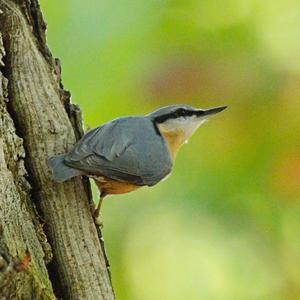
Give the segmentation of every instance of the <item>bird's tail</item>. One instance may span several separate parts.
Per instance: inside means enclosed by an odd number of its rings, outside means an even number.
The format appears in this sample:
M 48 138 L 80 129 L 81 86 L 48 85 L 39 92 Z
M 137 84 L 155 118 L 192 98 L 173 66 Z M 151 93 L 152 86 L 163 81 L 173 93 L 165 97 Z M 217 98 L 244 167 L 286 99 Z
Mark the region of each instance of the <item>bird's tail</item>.
M 73 177 L 78 176 L 83 174 L 83 172 L 77 169 L 65 165 L 64 160 L 66 155 L 64 154 L 59 154 L 61 155 L 56 155 L 49 158 L 48 163 L 48 164 L 52 171 L 53 179 L 58 182 L 63 182 Z

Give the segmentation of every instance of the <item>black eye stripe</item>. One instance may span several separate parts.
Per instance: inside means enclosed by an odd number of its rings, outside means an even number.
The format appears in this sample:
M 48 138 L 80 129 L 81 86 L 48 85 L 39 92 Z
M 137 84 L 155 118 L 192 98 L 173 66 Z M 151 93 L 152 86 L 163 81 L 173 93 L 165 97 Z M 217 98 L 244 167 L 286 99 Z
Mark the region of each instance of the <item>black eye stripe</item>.
M 193 115 L 193 111 L 191 111 L 181 108 L 180 108 L 176 111 L 176 115 L 179 116 L 189 116 Z
M 181 108 L 180 108 L 175 111 L 171 113 L 161 116 L 155 118 L 154 121 L 154 122 L 158 123 L 162 123 L 170 119 L 174 119 L 180 117 L 180 116 L 185 117 L 195 115 L 197 115 L 197 112 L 192 110 L 188 110 Z

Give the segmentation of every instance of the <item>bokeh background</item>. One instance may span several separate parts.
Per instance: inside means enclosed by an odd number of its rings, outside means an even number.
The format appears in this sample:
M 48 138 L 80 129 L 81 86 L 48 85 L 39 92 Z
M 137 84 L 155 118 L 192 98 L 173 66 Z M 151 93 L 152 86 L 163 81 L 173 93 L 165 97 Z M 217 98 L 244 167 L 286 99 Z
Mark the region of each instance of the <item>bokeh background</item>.
M 64 86 L 71 91 L 73 102 L 79 104 L 83 111 L 86 128 L 94 127 L 119 116 L 147 113 L 159 107 L 174 103 L 186 103 L 201 107 L 207 107 L 228 104 L 229 108 L 203 126 L 179 153 L 172 177 L 152 188 L 144 188 L 134 193 L 107 198 L 103 207 L 104 235 L 110 259 L 116 296 L 121 300 L 175 300 L 190 299 L 227 300 L 244 299 L 259 300 L 300 299 L 300 2 L 289 0 L 282 1 L 232 0 L 164 0 L 118 1 L 40 0 L 48 25 L 48 42 L 53 54 L 62 60 Z

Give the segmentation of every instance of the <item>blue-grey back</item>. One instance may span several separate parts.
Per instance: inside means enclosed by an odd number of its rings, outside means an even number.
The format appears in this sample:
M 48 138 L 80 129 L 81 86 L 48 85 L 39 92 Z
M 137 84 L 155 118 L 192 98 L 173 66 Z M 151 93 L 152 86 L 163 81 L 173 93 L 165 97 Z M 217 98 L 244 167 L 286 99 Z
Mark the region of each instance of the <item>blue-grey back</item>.
M 72 151 L 66 156 L 65 163 L 70 166 L 83 170 L 88 174 L 101 174 L 110 178 L 140 185 L 153 185 L 157 183 L 167 175 L 171 171 L 172 165 L 172 161 L 166 141 L 164 139 L 155 128 L 153 122 L 148 117 L 128 117 L 114 120 L 90 131 L 77 143 Z

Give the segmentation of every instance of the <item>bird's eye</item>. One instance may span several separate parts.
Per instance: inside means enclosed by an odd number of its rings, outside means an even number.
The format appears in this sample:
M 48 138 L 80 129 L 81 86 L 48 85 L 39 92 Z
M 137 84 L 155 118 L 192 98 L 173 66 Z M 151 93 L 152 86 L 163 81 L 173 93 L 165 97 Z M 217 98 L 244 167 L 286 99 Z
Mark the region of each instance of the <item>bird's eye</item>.
M 185 109 L 181 108 L 179 109 L 178 109 L 176 113 L 178 116 L 182 116 L 186 115 L 186 113 Z

